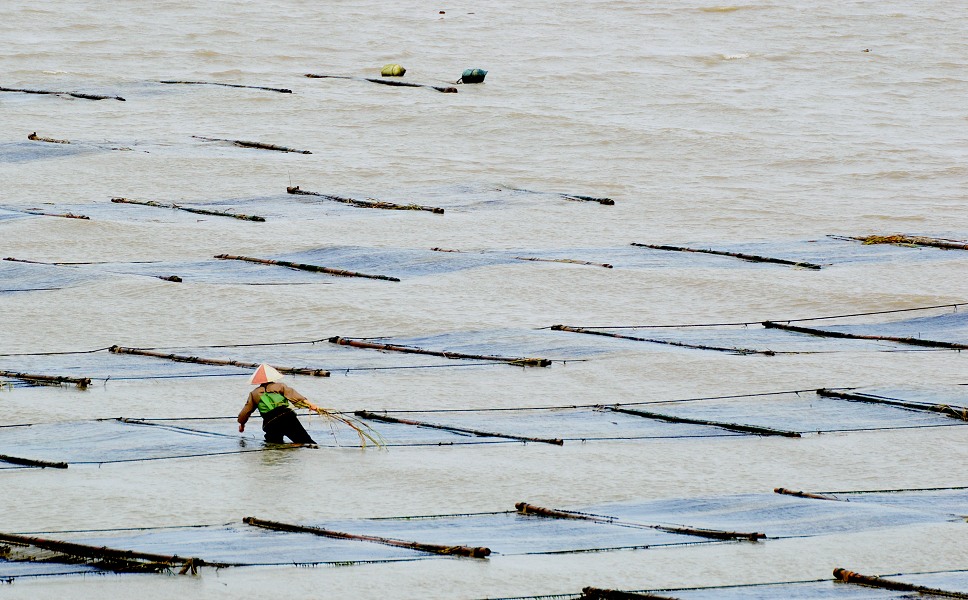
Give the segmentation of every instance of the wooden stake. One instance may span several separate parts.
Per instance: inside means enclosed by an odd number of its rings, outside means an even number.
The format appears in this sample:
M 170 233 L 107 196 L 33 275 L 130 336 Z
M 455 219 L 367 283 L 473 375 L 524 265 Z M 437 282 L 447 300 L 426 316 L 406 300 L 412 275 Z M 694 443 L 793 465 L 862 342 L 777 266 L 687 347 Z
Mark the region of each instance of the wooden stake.
M 868 395 L 839 392 L 826 389 L 820 389 L 816 392 L 819 396 L 835 398 L 852 401 L 895 406 L 908 409 L 940 413 L 950 417 L 964 421 L 968 421 L 968 407 L 944 405 L 932 405 L 917 403 L 886 399 Z
M 261 264 L 282 266 L 300 270 L 323 273 L 339 276 L 356 277 L 399 282 L 400 279 L 388 276 L 367 274 L 339 269 L 307 264 L 286 261 L 256 258 L 223 254 L 214 256 L 218 259 L 246 261 Z
M 681 417 L 639 410 L 627 409 L 616 406 L 606 406 L 605 409 L 621 413 L 652 419 L 677 423 L 693 424 L 717 427 L 727 430 L 766 436 L 801 437 L 800 433 L 750 425 L 719 422 Z
M 374 542 L 392 546 L 445 555 L 453 555 L 480 558 L 485 558 L 491 554 L 491 549 L 484 547 L 449 546 L 406 541 L 367 535 L 354 534 L 318 528 L 264 520 L 253 517 L 246 517 L 242 521 L 249 525 L 280 531 L 307 533 L 333 538 Z
M 65 462 L 55 462 L 40 460 L 17 457 L 5 455 L 0 455 L 0 461 L 15 464 L 34 467 L 47 468 L 67 469 L 69 465 Z
M 94 100 L 111 99 L 115 99 L 121 101 L 125 101 L 125 98 L 118 96 L 99 95 L 73 92 L 64 92 L 40 90 L 11 88 L 0 87 L 0 92 L 18 92 L 30 94 L 55 95 L 65 95 L 78 98 Z
M 678 600 L 676 597 L 664 596 L 643 592 L 628 592 L 616 590 L 597 588 L 588 586 L 582 589 L 582 595 L 579 600 L 638 600 L 642 599 L 651 600 Z
M 426 211 L 438 214 L 444 214 L 444 209 L 439 207 L 425 206 L 414 204 L 404 205 L 381 201 L 369 200 L 360 200 L 302 190 L 297 186 L 291 186 L 287 188 L 287 193 L 297 195 L 308 195 L 320 197 L 329 200 L 364 208 L 370 208 L 394 210 L 409 210 Z
M 209 141 L 214 141 L 229 142 L 240 147 L 262 149 L 291 153 L 312 154 L 312 152 L 307 150 L 300 150 L 266 143 L 218 138 L 214 138 L 192 135 L 193 138 Z
M 762 533 L 753 533 L 731 532 L 719 530 L 661 525 L 651 525 L 625 522 L 609 517 L 602 517 L 569 511 L 541 507 L 523 502 L 517 502 L 514 507 L 522 514 L 533 514 L 539 516 L 552 518 L 584 520 L 602 523 L 661 530 L 665 532 L 703 537 L 715 539 L 745 539 L 754 541 L 767 537 Z
M 810 269 L 817 270 L 821 269 L 821 265 L 805 262 L 799 262 L 755 255 L 707 249 L 697 249 L 664 245 L 656 245 L 636 243 L 631 243 L 632 246 L 671 251 L 690 252 L 711 254 L 738 258 L 749 261 L 788 265 Z
M 177 362 L 182 362 L 222 366 L 231 366 L 247 368 L 257 368 L 261 363 L 252 363 L 229 360 L 210 359 L 172 354 L 167 354 L 140 349 L 114 345 L 109 348 L 111 353 L 137 355 L 161 358 Z M 277 366 L 272 367 L 281 373 L 313 376 L 320 377 L 330 377 L 329 371 L 318 369 L 300 368 Z
M 551 365 L 551 360 L 538 358 L 518 358 L 484 355 L 478 355 L 453 352 L 427 350 L 413 347 L 375 343 L 335 336 L 328 339 L 329 342 L 339 345 L 347 345 L 352 347 L 426 355 L 439 356 L 451 359 L 471 359 L 504 362 L 516 366 L 547 367 Z
M 949 249 L 968 250 L 968 243 L 962 241 L 941 239 L 921 236 L 893 235 L 887 236 L 870 235 L 865 237 L 849 237 L 848 239 L 860 241 L 866 245 L 879 244 L 887 244 L 908 245 L 934 247 L 945 249 Z
M 968 349 L 968 344 L 928 340 L 917 338 L 907 338 L 888 336 L 854 334 L 797 326 L 769 321 L 764 321 L 763 326 L 768 329 L 772 328 L 823 337 L 847 339 L 860 339 L 882 341 L 889 341 L 901 344 L 929 347 L 952 349 Z
M 458 93 L 457 87 L 441 87 L 425 84 L 410 83 L 392 80 L 371 78 L 360 78 L 347 76 L 318 74 L 306 74 L 305 76 L 309 78 L 331 78 L 355 80 L 366 81 L 384 85 L 404 87 L 430 88 L 443 93 Z
M 898 591 L 907 591 L 936 596 L 955 598 L 968 598 L 968 593 L 943 590 L 901 582 L 885 579 L 874 576 L 866 576 L 841 568 L 835 568 L 833 572 L 834 577 L 842 582 Z
M 473 429 L 437 424 L 392 417 L 363 410 L 359 410 L 354 413 L 357 417 L 365 419 L 436 429 L 460 433 L 466 433 L 478 436 L 503 438 L 527 442 L 541 442 L 560 446 L 563 445 L 563 440 L 557 438 L 553 439 L 529 437 L 483 431 Z
M 0 376 L 13 378 L 39 384 L 57 385 L 70 383 L 75 385 L 81 389 L 86 389 L 91 383 L 91 378 L 80 378 L 65 376 L 58 376 L 31 374 L 0 370 Z
M 266 218 L 259 216 L 253 216 L 242 214 L 238 214 L 221 211 L 215 211 L 203 209 L 187 207 L 175 204 L 164 204 L 153 201 L 140 201 L 119 197 L 111 198 L 111 202 L 116 203 L 130 204 L 154 207 L 159 208 L 175 209 L 197 214 L 209 215 L 216 216 L 229 217 L 241 220 L 260 222 L 265 222 Z
M 554 259 L 550 258 L 522 257 L 514 256 L 513 259 L 525 261 L 532 261 L 551 262 L 575 264 L 593 266 L 598 266 L 611 269 L 613 265 L 605 263 L 597 263 L 571 259 Z M 435 247 L 430 250 L 439 252 L 462 253 L 469 253 L 466 251 Z M 485 251 L 481 251 L 477 254 L 485 254 Z
M 768 356 L 775 356 L 775 352 L 768 350 L 758 350 L 739 348 L 718 347 L 703 345 L 690 344 L 682 342 L 637 337 L 568 326 L 559 324 L 551 327 L 552 330 L 595 335 L 661 344 L 687 348 L 725 352 L 743 355 L 752 354 L 760 354 Z
M 218 563 L 210 563 L 195 557 L 180 557 L 176 555 L 163 555 L 93 546 L 57 540 L 0 533 L 0 541 L 22 545 L 31 546 L 71 556 L 107 561 L 112 570 L 128 570 L 132 567 L 157 571 L 169 569 L 176 566 L 182 566 L 182 575 L 190 568 L 192 574 L 197 574 L 197 567 L 202 566 L 224 567 L 233 565 Z M 121 562 L 121 569 L 110 566 Z M 148 561 L 148 565 L 137 561 Z
M 164 84 L 176 84 L 199 85 L 210 85 L 261 90 L 292 94 L 292 90 L 284 88 L 280 88 L 257 86 L 233 84 L 216 82 L 190 81 L 182 81 L 167 80 L 158 82 Z
M 840 499 L 819 494 L 791 490 L 786 488 L 779 487 L 774 489 L 774 493 L 798 497 L 832 501 L 840 501 Z
M 65 144 L 70 144 L 69 140 L 63 140 L 52 138 L 38 136 L 36 132 L 34 132 L 28 135 L 28 140 L 46 142 L 50 143 Z

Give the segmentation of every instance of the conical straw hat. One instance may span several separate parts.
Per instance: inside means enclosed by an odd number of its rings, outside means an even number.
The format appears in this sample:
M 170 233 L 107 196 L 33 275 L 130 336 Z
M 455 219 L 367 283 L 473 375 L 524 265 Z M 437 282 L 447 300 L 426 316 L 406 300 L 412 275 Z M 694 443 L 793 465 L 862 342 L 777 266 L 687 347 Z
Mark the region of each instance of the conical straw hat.
M 250 378 L 250 383 L 254 385 L 259 385 L 278 381 L 284 377 L 281 373 L 271 366 L 263 363 L 256 370 Z

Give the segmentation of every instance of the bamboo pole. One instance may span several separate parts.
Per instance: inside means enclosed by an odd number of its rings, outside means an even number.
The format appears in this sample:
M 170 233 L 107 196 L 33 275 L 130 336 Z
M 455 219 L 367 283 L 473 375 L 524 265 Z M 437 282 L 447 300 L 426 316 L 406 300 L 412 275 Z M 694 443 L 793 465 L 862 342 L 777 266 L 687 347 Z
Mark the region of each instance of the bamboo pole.
M 598 203 L 602 205 L 613 205 L 616 203 L 611 198 L 603 197 L 593 197 L 585 195 L 555 192 L 550 192 L 566 200 L 581 202 L 591 202 Z M 508 189 L 513 191 L 524 192 L 534 194 L 543 194 L 550 193 L 511 187 L 506 187 L 503 189 Z
M 101 95 L 73 92 L 65 92 L 41 90 L 0 87 L 0 92 L 18 92 L 30 94 L 53 95 L 65 95 L 78 98 L 94 100 L 110 99 L 114 99 L 125 102 L 125 98 L 118 96 Z
M 527 442 L 541 442 L 560 446 L 563 445 L 563 440 L 558 438 L 538 438 L 491 432 L 459 427 L 431 423 L 405 419 L 397 418 L 364 410 L 359 410 L 354 413 L 357 417 L 365 419 L 436 429 L 460 433 L 465 433 L 485 437 L 493 437 L 509 439 Z
M 135 348 L 125 347 L 115 345 L 108 348 L 111 353 L 138 355 L 165 359 L 177 362 L 182 362 L 222 366 L 231 366 L 247 368 L 257 368 L 261 363 L 250 363 L 231 360 L 211 359 L 172 354 L 168 354 Z M 284 374 L 292 374 L 322 377 L 330 377 L 329 371 L 320 369 L 301 368 L 277 366 L 272 367 Z
M 237 260 L 261 264 L 282 266 L 300 270 L 323 273 L 339 276 L 356 277 L 399 282 L 399 278 L 381 275 L 368 274 L 345 270 L 314 265 L 277 260 L 265 259 L 224 254 L 214 256 L 218 259 L 229 260 Z
M 81 389 L 86 389 L 91 383 L 91 378 L 81 378 L 65 376 L 56 376 L 48 375 L 30 374 L 4 370 L 0 370 L 0 376 L 18 379 L 33 383 L 55 385 L 70 383 L 75 385 Z
M 216 82 L 188 81 L 164 80 L 158 82 L 164 84 L 175 84 L 198 85 L 209 85 L 230 87 L 237 88 L 253 89 L 292 94 L 292 89 L 280 88 L 257 86 L 235 84 Z
M 220 563 L 210 563 L 196 557 L 180 557 L 176 555 L 165 555 L 94 546 L 58 540 L 10 534 L 0 533 L 0 541 L 22 545 L 31 546 L 71 556 L 109 561 L 107 563 L 120 562 L 125 566 L 146 567 L 153 571 L 165 570 L 177 566 L 182 566 L 181 575 L 190 570 L 192 574 L 196 574 L 198 566 L 206 566 L 223 567 L 232 565 Z M 147 565 L 136 561 L 149 561 Z
M 743 355 L 754 354 L 760 354 L 768 356 L 775 356 L 776 352 L 769 350 L 759 350 L 740 348 L 719 347 L 704 345 L 691 344 L 667 340 L 644 338 L 574 327 L 559 324 L 551 327 L 552 330 L 595 335 L 661 344 L 687 348 L 725 352 Z
M 573 194 L 558 194 L 565 199 L 569 200 L 585 202 L 595 202 L 604 205 L 613 205 L 616 203 L 612 199 L 605 197 L 595 197 Z
M 516 366 L 547 367 L 551 365 L 551 360 L 539 358 L 519 358 L 484 355 L 467 354 L 454 352 L 428 350 L 414 347 L 375 343 L 335 336 L 328 339 L 329 342 L 339 345 L 346 345 L 359 348 L 437 356 L 453 359 L 466 359 L 485 360 L 503 362 Z
M 606 263 L 599 263 L 570 259 L 559 259 L 532 257 L 525 257 L 513 256 L 512 258 L 516 260 L 529 261 L 552 262 L 574 264 L 593 266 L 598 266 L 611 269 L 613 265 Z M 437 247 L 433 247 L 430 251 L 454 253 L 470 253 L 466 251 L 455 249 L 448 249 Z M 486 254 L 486 251 L 479 251 L 478 254 Z
M 91 220 L 88 216 L 71 213 L 51 213 L 33 209 L 26 209 L 22 210 L 18 209 L 6 208 L 6 210 L 37 216 L 43 216 L 87 220 Z
M 748 254 L 707 249 L 698 249 L 665 245 L 658 245 L 635 243 L 631 243 L 632 246 L 671 251 L 703 253 L 724 256 L 734 257 L 749 261 L 788 265 L 816 270 L 821 269 L 821 265 L 807 262 L 800 262 Z
M 819 494 L 791 490 L 786 488 L 778 487 L 780 488 L 774 488 L 774 493 L 793 496 L 797 497 L 833 501 L 840 501 L 840 499 Z
M 139 205 L 160 208 L 175 209 L 197 214 L 228 217 L 246 221 L 265 222 L 265 217 L 241 214 L 237 214 L 221 211 L 217 211 L 187 207 L 176 204 L 164 204 L 153 201 L 140 201 L 119 197 L 111 198 L 111 203 L 118 203 Z
M 229 142 L 240 147 L 260 149 L 271 150 L 289 153 L 312 154 L 310 150 L 300 150 L 282 146 L 266 143 L 249 141 L 206 137 L 192 135 L 193 138 L 209 141 L 214 141 Z
M 491 550 L 485 547 L 451 546 L 414 542 L 368 535 L 346 533 L 315 527 L 297 525 L 259 519 L 254 517 L 245 517 L 242 522 L 253 526 L 280 531 L 306 533 L 338 539 L 344 539 L 366 541 L 438 554 L 463 556 L 477 558 L 485 558 L 491 554 Z
M 623 522 L 611 517 L 602 517 L 557 509 L 541 507 L 523 502 L 517 502 L 514 507 L 522 514 L 527 515 L 531 514 L 539 516 L 552 518 L 581 520 L 658 530 L 671 533 L 704 537 L 714 539 L 744 539 L 754 541 L 767 537 L 762 533 L 755 533 L 733 532 L 701 528 L 644 524 Z
M 867 395 L 839 392 L 826 389 L 820 389 L 816 392 L 819 396 L 826 397 L 835 398 L 852 401 L 886 405 L 915 410 L 941 413 L 947 416 L 964 421 L 968 421 L 968 407 L 944 405 L 945 404 L 933 405 L 908 402 L 896 400 L 885 399 Z
M 917 338 L 906 338 L 890 336 L 869 335 L 853 334 L 785 324 L 769 321 L 764 321 L 763 325 L 767 330 L 771 328 L 823 337 L 849 339 L 858 339 L 895 342 L 901 344 L 929 347 L 952 349 L 968 349 L 968 344 L 929 340 Z
M 727 430 L 766 436 L 801 437 L 800 433 L 796 432 L 749 425 L 712 421 L 681 417 L 639 410 L 621 408 L 617 406 L 605 406 L 606 410 L 652 419 L 677 423 L 693 424 L 717 427 Z
M 409 83 L 400 81 L 372 78 L 362 78 L 336 75 L 316 74 L 306 74 L 305 76 L 309 78 L 330 78 L 366 81 L 385 85 L 403 87 L 428 88 L 445 93 L 458 93 L 457 88 L 452 86 L 446 87 L 442 87 L 425 84 Z
M 630 592 L 592 587 L 589 586 L 582 589 L 582 595 L 578 600 L 639 600 L 643 599 L 650 600 L 679 600 L 675 597 L 658 595 L 646 592 Z
M 968 243 L 963 241 L 951 240 L 921 236 L 894 235 L 886 236 L 870 235 L 865 237 L 858 237 L 852 236 L 847 239 L 862 241 L 865 245 L 882 244 L 890 244 L 922 246 L 935 247 L 945 249 L 949 249 L 968 250 Z
M 69 140 L 63 140 L 39 136 L 34 132 L 28 135 L 28 140 L 46 142 L 50 143 L 65 144 L 70 144 Z
M 898 591 L 907 591 L 930 595 L 955 598 L 968 598 L 968 593 L 938 589 L 885 579 L 875 576 L 866 576 L 839 567 L 834 569 L 833 574 L 836 579 L 845 583 L 857 584 L 865 586 Z
M 409 210 L 426 211 L 438 214 L 444 214 L 445 210 L 439 207 L 427 206 L 412 204 L 405 205 L 382 201 L 370 200 L 361 200 L 348 198 L 315 192 L 301 190 L 299 186 L 291 186 L 287 188 L 287 193 L 297 195 L 308 195 L 320 197 L 329 200 L 364 208 L 371 208 L 393 210 Z
M 65 462 L 55 462 L 40 460 L 24 458 L 6 455 L 0 455 L 0 462 L 4 462 L 26 466 L 45 468 L 50 468 L 67 469 L 69 465 Z

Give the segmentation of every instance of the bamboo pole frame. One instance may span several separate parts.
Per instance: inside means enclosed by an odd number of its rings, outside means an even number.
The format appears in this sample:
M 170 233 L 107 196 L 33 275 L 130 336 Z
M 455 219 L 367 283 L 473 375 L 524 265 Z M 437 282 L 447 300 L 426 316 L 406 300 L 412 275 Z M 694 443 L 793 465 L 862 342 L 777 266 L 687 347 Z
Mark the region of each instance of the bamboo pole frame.
M 739 424 L 681 417 L 646 411 L 622 408 L 617 406 L 604 406 L 607 410 L 651 419 L 677 423 L 692 424 L 710 426 L 738 432 L 766 436 L 778 436 L 796 438 L 800 438 L 801 434 L 797 432 L 776 429 L 751 425 Z
M 229 217 L 241 220 L 259 222 L 266 222 L 265 218 L 260 216 L 230 213 L 223 211 L 218 211 L 188 207 L 176 204 L 164 204 L 153 201 L 142 201 L 134 200 L 122 197 L 116 197 L 111 199 L 111 203 L 118 203 L 147 206 L 151 207 L 180 210 L 196 214 L 216 216 Z
M 328 339 L 329 342 L 339 345 L 345 345 L 360 348 L 396 352 L 437 356 L 452 359 L 470 359 L 503 362 L 514 366 L 547 367 L 551 365 L 551 360 L 540 358 L 521 358 L 470 354 L 454 352 L 428 350 L 414 347 L 386 344 L 381 344 L 337 336 Z
M 769 321 L 765 321 L 761 324 L 768 329 L 777 329 L 822 337 L 848 339 L 858 339 L 880 341 L 888 341 L 902 344 L 926 347 L 964 350 L 968 348 L 968 344 L 921 339 L 919 338 L 854 334 L 792 325 Z
M 299 186 L 290 186 L 286 188 L 288 194 L 297 195 L 304 195 L 320 197 L 332 201 L 351 205 L 363 208 L 368 208 L 392 210 L 410 210 L 430 212 L 436 214 L 444 214 L 445 210 L 439 207 L 427 206 L 415 204 L 406 204 L 406 205 L 374 200 L 362 200 L 342 197 L 333 195 L 310 191 L 301 190 Z
M 125 347 L 114 345 L 109 348 L 110 353 L 146 356 L 165 359 L 177 362 L 182 362 L 220 366 L 230 366 L 246 368 L 258 368 L 261 363 L 253 363 L 223 359 L 210 359 L 191 356 L 164 353 L 135 348 Z M 284 374 L 305 375 L 319 377 L 329 377 L 331 372 L 321 369 L 302 368 L 279 366 L 272 365 L 276 370 Z
M 839 392 L 821 388 L 816 393 L 820 396 L 858 402 L 895 406 L 901 408 L 938 413 L 964 421 L 968 421 L 968 407 L 960 407 L 941 404 L 931 405 L 886 399 L 860 394 Z
M 654 594 L 646 592 L 629 592 L 588 586 L 582 589 L 582 595 L 578 600 L 677 600 L 679 598 Z
M 308 533 L 325 537 L 372 542 L 442 555 L 449 555 L 479 558 L 485 558 L 491 554 L 491 549 L 484 547 L 471 547 L 458 545 L 452 546 L 414 542 L 376 536 L 347 533 L 315 527 L 298 525 L 265 520 L 252 517 L 245 517 L 242 522 L 252 526 L 279 531 L 302 533 Z
M 792 490 L 782 487 L 778 487 L 773 490 L 775 494 L 787 495 L 796 497 L 832 501 L 841 501 L 840 499 L 819 494 Z
M 164 571 L 181 565 L 180 575 L 190 572 L 194 575 L 201 566 L 223 567 L 232 565 L 221 563 L 211 563 L 196 557 L 182 557 L 175 555 L 165 555 L 94 546 L 57 540 L 12 534 L 0 533 L 0 541 L 25 546 L 31 546 L 71 556 L 105 561 L 107 569 L 120 571 L 135 570 Z
M 0 462 L 5 462 L 24 466 L 46 468 L 50 468 L 67 469 L 69 465 L 65 462 L 56 462 L 33 459 L 4 455 L 0 455 Z
M 292 94 L 292 89 L 235 84 L 216 82 L 192 81 L 163 80 L 158 82 L 164 84 L 175 84 L 198 85 L 208 85 L 229 87 L 261 90 Z
M 944 590 L 900 582 L 879 577 L 862 575 L 839 567 L 833 570 L 834 577 L 841 582 L 897 591 L 909 591 L 928 595 L 955 598 L 968 598 L 968 593 Z
M 83 378 L 64 376 L 59 376 L 32 374 L 10 371 L 0 370 L 0 376 L 18 379 L 32 383 L 52 385 L 68 384 L 73 384 L 82 389 L 86 389 L 91 383 L 91 378 Z
M 793 261 L 756 255 L 708 249 L 701 249 L 663 245 L 659 245 L 636 243 L 632 243 L 633 246 L 668 251 L 690 252 L 701 253 L 732 257 L 753 262 L 759 262 L 786 265 L 814 270 L 818 270 L 823 267 L 817 264 L 800 261 Z
M 777 352 L 769 350 L 759 350 L 739 348 L 720 347 L 696 344 L 690 344 L 681 342 L 624 335 L 584 328 L 575 327 L 559 324 L 551 326 L 551 330 L 594 335 L 660 344 L 693 349 L 716 351 L 725 352 L 742 355 L 759 354 L 766 356 L 775 356 Z
M 530 437 L 484 431 L 474 429 L 431 423 L 393 417 L 364 410 L 359 410 L 354 413 L 357 417 L 364 419 L 436 429 L 458 433 L 465 433 L 483 437 L 493 437 L 509 439 L 526 442 L 541 442 L 560 446 L 563 445 L 563 440 L 559 438 L 544 438 Z
M 249 141 L 219 138 L 214 138 L 194 135 L 191 137 L 207 141 L 212 141 L 229 142 L 240 147 L 278 151 L 288 153 L 313 154 L 308 150 L 300 150 L 278 145 L 271 144 L 260 142 Z
M 399 81 L 373 78 L 361 78 L 348 76 L 319 74 L 306 74 L 306 78 L 329 78 L 365 81 L 384 85 L 402 87 L 427 88 L 435 90 L 444 93 L 458 93 L 458 88 L 451 86 L 447 87 L 443 87 L 425 84 L 411 83 Z
M 224 254 L 219 254 L 214 258 L 225 260 L 236 260 L 260 264 L 281 266 L 299 270 L 322 273 L 338 276 L 364 278 L 381 280 L 399 282 L 399 278 L 382 275 L 369 274 L 315 265 L 280 260 L 264 259 L 259 258 Z
M 614 518 L 598 516 L 537 506 L 524 502 L 517 502 L 514 507 L 523 515 L 534 515 L 551 518 L 585 520 L 600 523 L 653 529 L 670 533 L 689 535 L 714 539 L 727 540 L 744 539 L 750 541 L 755 541 L 767 537 L 762 533 L 731 532 L 720 530 L 675 526 L 655 525 L 624 522 Z

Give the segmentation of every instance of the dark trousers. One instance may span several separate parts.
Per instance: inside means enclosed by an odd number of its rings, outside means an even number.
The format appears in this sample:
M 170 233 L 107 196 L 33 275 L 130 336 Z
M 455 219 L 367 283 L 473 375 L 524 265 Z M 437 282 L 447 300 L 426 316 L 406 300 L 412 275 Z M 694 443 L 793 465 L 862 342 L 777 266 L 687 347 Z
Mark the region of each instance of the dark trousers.
M 266 443 L 283 443 L 283 436 L 288 437 L 293 443 L 308 444 L 316 444 L 301 424 L 295 412 L 288 407 L 280 406 L 263 415 L 263 427 Z

